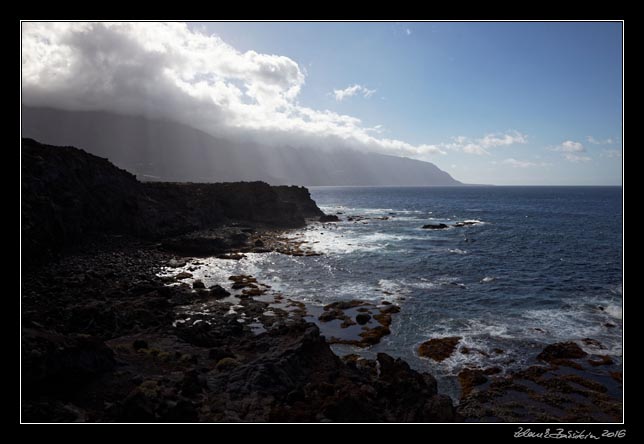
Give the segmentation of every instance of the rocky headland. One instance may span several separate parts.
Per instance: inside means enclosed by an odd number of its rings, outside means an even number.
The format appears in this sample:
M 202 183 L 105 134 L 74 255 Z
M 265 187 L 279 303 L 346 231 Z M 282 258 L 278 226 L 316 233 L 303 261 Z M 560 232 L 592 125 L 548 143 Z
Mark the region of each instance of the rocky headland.
M 53 147 L 23 138 L 21 207 L 22 211 L 22 420 L 26 422 L 186 422 L 206 421 L 357 422 L 449 422 L 459 419 L 449 396 L 438 394 L 434 377 L 414 371 L 404 362 L 382 353 L 374 361 L 351 355 L 342 359 L 333 353 L 318 327 L 307 320 L 302 304 L 277 295 L 265 299 L 266 286 L 251 276 L 230 276 L 230 289 L 217 285 L 207 288 L 201 281 L 182 282 L 192 274 L 185 270 L 168 277 L 167 270 L 198 262 L 199 257 L 216 256 L 232 260 L 242 260 L 244 253 L 277 251 L 298 256 L 317 254 L 280 235 L 282 230 L 306 225 L 306 220 L 327 220 L 303 187 L 272 187 L 261 182 L 208 184 L 143 183 L 103 159 L 71 147 Z M 368 306 L 355 302 L 324 308 L 328 323 L 341 322 L 366 329 L 359 345 L 374 343 L 386 330 L 397 308 Z

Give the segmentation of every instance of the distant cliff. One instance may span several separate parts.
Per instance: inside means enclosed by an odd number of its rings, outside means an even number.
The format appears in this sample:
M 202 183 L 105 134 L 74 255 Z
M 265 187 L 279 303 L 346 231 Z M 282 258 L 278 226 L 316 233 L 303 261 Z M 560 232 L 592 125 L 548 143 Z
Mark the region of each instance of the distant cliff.
M 49 144 L 79 146 L 96 155 L 107 158 L 116 165 L 133 173 L 141 180 L 182 182 L 263 181 L 276 185 L 296 185 L 409 186 L 458 185 L 462 184 L 432 163 L 401 157 L 356 151 L 330 146 L 324 149 L 309 147 L 274 146 L 215 137 L 185 125 L 174 122 L 147 119 L 142 117 L 125 116 L 104 112 L 76 112 L 42 108 L 22 107 L 22 135 Z
M 23 257 L 27 262 L 48 257 L 79 240 L 97 233 L 119 233 L 153 239 L 176 235 L 233 223 L 255 226 L 284 227 L 297 227 L 305 225 L 305 218 L 319 218 L 323 213 L 311 199 L 308 190 L 302 187 L 272 187 L 262 182 L 212 183 L 141 183 L 130 173 L 114 166 L 109 161 L 73 147 L 58 147 L 42 144 L 31 139 L 22 139 L 22 193 L 21 197 Z

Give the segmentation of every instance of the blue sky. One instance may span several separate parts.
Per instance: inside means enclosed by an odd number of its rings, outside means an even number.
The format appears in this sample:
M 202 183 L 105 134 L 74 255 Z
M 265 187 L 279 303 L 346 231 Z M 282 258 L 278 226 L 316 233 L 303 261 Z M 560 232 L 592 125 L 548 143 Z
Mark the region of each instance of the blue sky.
M 381 136 L 416 144 L 438 145 L 445 154 L 412 156 L 432 161 L 461 181 L 472 183 L 512 184 L 609 185 L 621 184 L 622 80 L 622 23 L 458 23 L 451 22 L 371 23 L 218 23 L 189 23 L 191 30 L 216 35 L 237 50 L 284 56 L 296 62 L 306 75 L 297 100 L 300 105 L 320 110 L 327 110 L 359 118 L 366 127 L 380 126 Z M 465 152 L 455 138 L 460 137 L 476 145 L 487 135 L 509 134 L 521 134 L 519 143 L 483 145 L 484 152 Z M 355 85 L 365 88 L 338 101 L 334 92 Z

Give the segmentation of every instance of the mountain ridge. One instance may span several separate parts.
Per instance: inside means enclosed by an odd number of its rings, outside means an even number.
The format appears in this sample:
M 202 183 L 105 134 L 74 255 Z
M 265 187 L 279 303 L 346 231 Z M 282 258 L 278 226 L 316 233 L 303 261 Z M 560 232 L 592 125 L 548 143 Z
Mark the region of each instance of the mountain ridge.
M 236 141 L 214 136 L 180 123 L 129 116 L 100 111 L 68 111 L 51 108 L 22 106 L 22 136 L 32 138 L 46 144 L 80 146 L 93 154 L 107 158 L 116 165 L 136 175 L 139 180 L 193 182 L 264 181 L 273 185 L 297 185 L 316 186 L 335 185 L 358 186 L 438 186 L 462 184 L 432 163 L 403 157 L 334 148 L 322 149 L 262 145 L 257 143 Z

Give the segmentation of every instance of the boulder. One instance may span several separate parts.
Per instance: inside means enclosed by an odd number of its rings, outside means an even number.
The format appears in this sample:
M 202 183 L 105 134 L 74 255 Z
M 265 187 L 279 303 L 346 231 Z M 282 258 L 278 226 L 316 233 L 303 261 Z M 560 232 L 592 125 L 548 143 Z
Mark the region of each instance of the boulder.
M 371 316 L 369 314 L 365 313 L 361 313 L 356 315 L 356 322 L 361 325 L 363 325 L 367 323 L 371 318 Z
M 336 215 L 325 215 L 327 214 L 320 216 L 319 221 L 322 222 L 339 222 L 340 220 L 338 216 Z
M 419 356 L 427 357 L 439 362 L 443 361 L 452 355 L 456 349 L 457 345 L 462 337 L 446 337 L 442 338 L 434 338 L 421 344 L 418 349 Z
M 427 224 L 422 226 L 423 229 L 444 229 L 448 228 L 448 225 L 441 223 L 437 224 Z
M 575 342 L 561 342 L 559 343 L 551 344 L 545 347 L 543 351 L 537 356 L 537 359 L 551 363 L 556 363 L 557 360 L 578 359 L 587 356 L 587 353 L 582 350 Z

